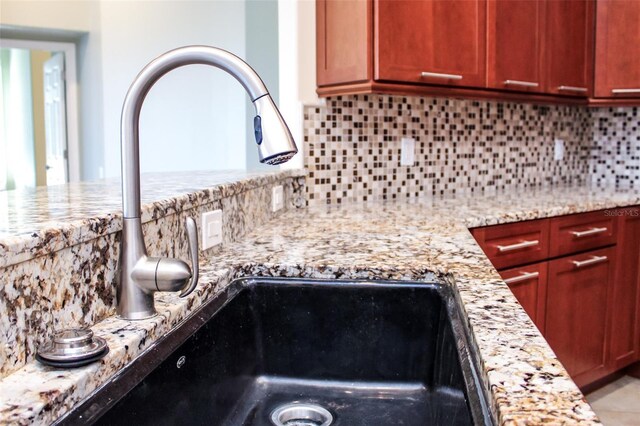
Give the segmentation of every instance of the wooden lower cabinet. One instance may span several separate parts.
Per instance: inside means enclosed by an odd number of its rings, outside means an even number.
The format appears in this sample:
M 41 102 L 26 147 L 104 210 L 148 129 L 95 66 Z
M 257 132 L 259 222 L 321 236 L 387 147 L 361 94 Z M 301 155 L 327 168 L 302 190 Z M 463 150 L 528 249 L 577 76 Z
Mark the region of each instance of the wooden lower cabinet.
M 541 262 L 536 264 L 500 271 L 501 276 L 507 284 L 519 302 L 540 331 L 544 333 L 545 307 L 546 303 L 547 281 L 547 262 Z
M 613 370 L 618 370 L 640 359 L 640 248 L 640 208 L 619 210 L 618 225 L 620 231 L 617 243 L 618 255 L 615 280 L 613 285 L 612 306 L 611 313 L 610 350 L 611 366 Z
M 578 386 L 584 386 L 609 374 L 607 366 L 607 341 L 609 329 L 609 309 L 615 271 L 615 248 L 611 247 L 549 261 L 546 313 L 545 318 L 545 337 L 560 360 Z
M 606 382 L 606 377 L 627 367 L 640 368 L 640 206 L 634 206 L 523 222 L 472 229 L 472 233 L 524 309 L 535 323 L 575 382 L 582 388 Z M 540 243 L 532 247 L 522 244 L 531 240 Z M 501 253 L 500 246 L 510 248 Z M 511 245 L 515 245 L 519 250 L 511 250 Z

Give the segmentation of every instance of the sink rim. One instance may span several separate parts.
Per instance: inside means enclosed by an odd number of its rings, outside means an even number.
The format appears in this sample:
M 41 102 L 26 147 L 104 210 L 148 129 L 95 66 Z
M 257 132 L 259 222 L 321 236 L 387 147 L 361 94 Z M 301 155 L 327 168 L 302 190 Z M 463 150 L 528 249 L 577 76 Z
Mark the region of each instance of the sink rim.
M 378 287 L 403 289 L 412 288 L 429 288 L 437 291 L 442 299 L 450 319 L 458 354 L 473 424 L 495 425 L 496 423 L 489 406 L 490 394 L 481 377 L 479 352 L 470 334 L 471 332 L 461 313 L 463 305 L 458 291 L 452 285 L 440 283 L 434 275 L 430 281 L 377 280 L 365 279 L 329 279 L 249 276 L 234 279 L 221 291 L 197 308 L 179 324 L 144 350 L 141 354 L 62 416 L 51 425 L 91 424 L 98 420 L 150 374 L 195 333 L 242 291 L 255 285 L 291 285 L 317 287 L 351 287 L 355 288 Z

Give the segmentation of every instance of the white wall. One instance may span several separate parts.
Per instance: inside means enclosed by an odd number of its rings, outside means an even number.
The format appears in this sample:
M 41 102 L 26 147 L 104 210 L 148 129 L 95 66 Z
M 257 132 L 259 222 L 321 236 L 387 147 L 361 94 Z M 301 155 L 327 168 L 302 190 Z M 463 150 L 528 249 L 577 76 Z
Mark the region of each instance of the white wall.
M 245 104 L 246 94 L 236 80 L 221 71 L 207 66 L 189 66 L 174 71 L 162 78 L 149 93 L 141 114 L 140 134 L 141 140 L 141 168 L 142 172 L 181 170 L 223 169 L 241 169 L 245 167 Z M 118 147 L 121 106 L 128 87 L 142 67 L 159 54 L 177 47 L 190 44 L 207 44 L 223 48 L 243 57 L 245 53 L 245 1 L 170 1 L 156 2 L 134 1 L 120 2 L 102 1 L 101 14 L 104 102 L 105 170 L 106 176 L 117 176 L 120 172 L 120 160 Z
M 280 95 L 278 37 L 278 0 L 247 0 L 245 16 L 246 30 L 246 54 L 245 59 L 261 77 L 274 100 L 278 105 Z M 273 166 L 265 165 L 260 163 L 253 127 L 253 121 L 255 114 L 255 108 L 250 100 L 246 100 L 247 117 L 245 125 L 246 137 L 246 169 L 251 170 L 261 169 L 268 170 L 273 170 Z
M 227 49 L 243 57 L 245 53 L 245 0 L 185 1 L 178 0 L 160 1 L 62 1 L 2 0 L 0 24 L 84 31 L 88 33 L 79 43 L 78 62 L 83 179 L 92 179 L 102 176 L 120 176 L 119 128 L 121 107 L 128 87 L 141 68 L 152 59 L 167 50 L 187 44 L 209 44 Z M 174 71 L 159 81 L 149 94 L 141 115 L 141 166 L 143 172 L 153 171 L 244 168 L 246 152 L 246 96 L 239 83 L 221 71 L 202 66 L 191 66 Z
M 317 104 L 319 101 L 315 91 L 316 87 L 315 4 L 314 0 L 279 0 L 278 16 L 279 32 L 280 101 L 279 106 L 297 144 L 299 152 L 292 160 L 282 166 L 284 168 L 304 168 L 303 124 L 303 105 Z
M 102 130 L 102 117 L 103 113 L 102 96 L 101 56 L 100 5 L 99 1 L 67 1 L 1 0 L 0 24 L 39 28 L 79 31 L 87 33 L 78 41 L 77 74 L 80 88 L 78 99 L 79 106 L 81 174 L 84 179 L 96 178 L 104 163 L 104 138 Z

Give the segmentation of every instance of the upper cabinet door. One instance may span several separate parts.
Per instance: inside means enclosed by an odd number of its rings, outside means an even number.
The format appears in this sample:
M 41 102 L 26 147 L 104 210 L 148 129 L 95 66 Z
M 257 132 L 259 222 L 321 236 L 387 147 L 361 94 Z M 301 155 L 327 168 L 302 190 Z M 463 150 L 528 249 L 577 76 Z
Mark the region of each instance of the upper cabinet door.
M 486 0 L 425 0 L 415 1 L 375 0 L 374 6 L 375 22 L 375 78 L 379 80 L 477 87 L 485 87 L 486 21 Z
M 316 36 L 317 82 L 318 86 L 365 81 L 371 77 L 371 41 L 372 37 L 371 12 L 371 3 L 367 0 L 352 0 L 348 1 L 334 0 L 316 0 L 316 12 L 317 32 Z
M 544 92 L 545 83 L 544 78 L 543 53 L 544 6 L 546 2 L 537 0 L 488 0 L 487 15 L 488 69 L 488 86 L 497 89 L 531 92 Z
M 546 92 L 550 93 L 577 96 L 588 96 L 590 91 L 590 83 L 592 56 L 593 14 L 596 3 L 592 0 L 574 0 L 570 1 L 548 1 L 546 5 L 546 39 L 545 43 L 547 79 Z
M 640 97 L 640 0 L 598 0 L 597 4 L 596 33 L 595 88 L 595 96 L 608 98 Z

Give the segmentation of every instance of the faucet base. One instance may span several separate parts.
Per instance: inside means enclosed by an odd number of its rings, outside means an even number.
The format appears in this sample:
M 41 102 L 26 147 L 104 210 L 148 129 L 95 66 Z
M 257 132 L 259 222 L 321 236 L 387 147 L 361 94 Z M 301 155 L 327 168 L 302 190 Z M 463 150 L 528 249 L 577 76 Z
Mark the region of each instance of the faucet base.
M 119 314 L 116 315 L 117 318 L 129 321 L 137 321 L 149 319 L 156 317 L 159 314 L 156 311 L 152 312 L 129 313 L 128 313 L 126 317 L 123 316 Z
M 123 224 L 119 271 L 116 284 L 117 288 L 116 294 L 117 312 L 118 317 L 128 320 L 140 320 L 150 318 L 157 314 L 154 303 L 154 296 L 152 290 L 155 286 L 154 274 L 155 268 L 150 269 L 150 278 L 140 282 L 149 289 L 142 288 L 136 282 L 133 275 L 139 262 L 147 259 L 144 243 L 140 218 L 123 218 Z

